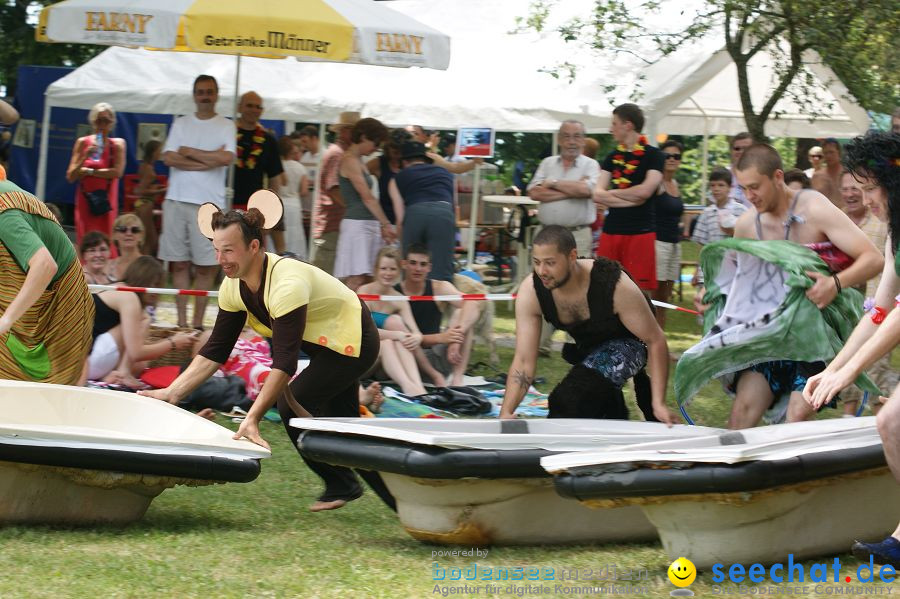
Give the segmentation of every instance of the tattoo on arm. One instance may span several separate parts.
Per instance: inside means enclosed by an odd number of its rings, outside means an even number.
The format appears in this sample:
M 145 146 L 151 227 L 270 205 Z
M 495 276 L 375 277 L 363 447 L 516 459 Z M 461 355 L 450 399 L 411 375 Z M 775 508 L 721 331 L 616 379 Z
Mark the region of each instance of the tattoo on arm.
M 513 377 L 518 386 L 526 390 L 531 386 L 534 381 L 534 377 L 530 377 L 524 372 L 519 370 L 515 370 Z

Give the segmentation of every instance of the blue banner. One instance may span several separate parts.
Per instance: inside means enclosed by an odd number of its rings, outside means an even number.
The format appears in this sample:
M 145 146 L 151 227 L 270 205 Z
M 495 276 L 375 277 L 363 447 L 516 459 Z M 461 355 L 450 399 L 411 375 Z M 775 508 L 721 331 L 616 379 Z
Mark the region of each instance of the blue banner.
M 36 188 L 45 91 L 50 84 L 71 72 L 71 67 L 20 66 L 15 105 L 21 116 L 19 123 L 15 125 L 8 177 L 22 188 L 34 193 Z M 51 110 L 46 186 L 43 201 L 62 205 L 74 203 L 75 185 L 67 182 L 65 176 L 77 137 L 91 133 L 87 110 L 56 107 Z M 149 139 L 157 138 L 164 140 L 173 119 L 172 115 L 129 113 L 118 112 L 116 126 L 112 136 L 123 138 L 127 145 L 125 174 L 136 174 L 141 158 L 139 152 L 143 143 Z M 277 136 L 284 135 L 284 121 L 261 120 L 262 125 Z M 168 174 L 168 168 L 160 161 L 154 166 L 159 174 Z M 119 199 L 125 195 L 120 188 Z

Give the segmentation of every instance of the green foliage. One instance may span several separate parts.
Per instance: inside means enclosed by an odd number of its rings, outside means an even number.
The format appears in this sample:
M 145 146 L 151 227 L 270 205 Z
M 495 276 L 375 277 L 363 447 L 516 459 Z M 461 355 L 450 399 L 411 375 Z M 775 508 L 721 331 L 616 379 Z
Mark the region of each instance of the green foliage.
M 686 204 L 705 204 L 706 200 L 702 196 L 701 191 L 704 187 L 702 163 L 703 159 L 702 136 L 686 136 L 680 140 L 685 145 L 681 165 L 675 176 L 679 186 L 683 200 Z M 708 143 L 708 159 L 707 178 L 710 171 L 717 166 L 727 167 L 730 163 L 730 156 L 729 141 L 727 136 L 710 136 Z
M 512 178 L 515 167 L 517 161 L 521 161 L 525 164 L 523 169 L 526 179 L 532 174 L 539 164 L 543 157 L 551 155 L 551 142 L 552 138 L 551 134 L 541 133 L 500 132 L 496 135 L 494 163 L 498 165 L 500 171 L 500 175 L 506 186 L 513 185 Z
M 105 49 L 104 46 L 77 44 L 52 44 L 35 41 L 36 15 L 42 7 L 53 3 L 52 0 L 31 1 L 27 0 L 7 0 L 0 3 L 0 77 L 0 85 L 6 85 L 8 95 L 14 95 L 16 85 L 17 69 L 21 65 L 79 66 Z
M 832 52 L 828 46 L 822 49 L 823 57 L 862 105 L 872 110 L 890 114 L 900 103 L 900 71 L 897 67 L 900 62 L 900 40 L 898 40 L 897 25 L 895 20 L 886 21 L 861 15 L 847 24 L 845 41 L 841 52 Z

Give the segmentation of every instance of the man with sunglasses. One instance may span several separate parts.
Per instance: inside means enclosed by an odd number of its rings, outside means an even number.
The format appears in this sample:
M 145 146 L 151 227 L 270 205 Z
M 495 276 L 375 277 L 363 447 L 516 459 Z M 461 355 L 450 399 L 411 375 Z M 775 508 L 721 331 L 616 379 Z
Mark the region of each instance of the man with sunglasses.
M 816 145 L 810 148 L 808 152 L 808 157 L 811 167 L 803 171 L 806 176 L 811 179 L 815 173 L 819 172 L 826 165 L 823 161 L 824 157 L 823 151 L 821 146 Z
M 195 80 L 193 90 L 196 112 L 178 117 L 173 123 L 162 152 L 163 162 L 171 168 L 163 211 L 163 219 L 158 258 L 171 263 L 173 285 L 180 289 L 212 289 L 218 270 L 215 251 L 197 227 L 197 212 L 202 204 L 209 202 L 225 208 L 225 188 L 227 168 L 235 158 L 235 123 L 214 112 L 219 90 L 215 78 L 209 75 L 199 75 Z M 201 328 L 208 298 L 197 296 L 191 325 L 195 328 Z M 175 297 L 179 326 L 187 327 L 187 297 L 180 295 Z M 192 286 L 191 282 L 191 266 L 196 270 Z
M 253 91 L 248 91 L 241 96 L 238 107 L 239 116 L 236 121 L 237 131 L 233 205 L 237 209 L 245 209 L 249 197 L 258 190 L 265 188 L 277 193 L 283 184 L 283 169 L 276 139 L 259 123 L 264 109 L 262 97 Z M 276 253 L 281 255 L 285 249 L 284 233 L 286 224 L 282 221 L 267 233 L 271 235 Z

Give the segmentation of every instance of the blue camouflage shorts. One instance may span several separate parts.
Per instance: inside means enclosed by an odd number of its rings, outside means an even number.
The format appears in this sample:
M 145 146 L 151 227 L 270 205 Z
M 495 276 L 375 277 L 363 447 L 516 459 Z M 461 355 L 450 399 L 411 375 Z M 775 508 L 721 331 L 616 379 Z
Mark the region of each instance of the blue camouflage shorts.
M 624 383 L 647 365 L 647 349 L 645 344 L 638 339 L 622 338 L 603 342 L 590 352 L 581 364 L 586 367 L 599 373 L 618 388 L 624 387 Z

